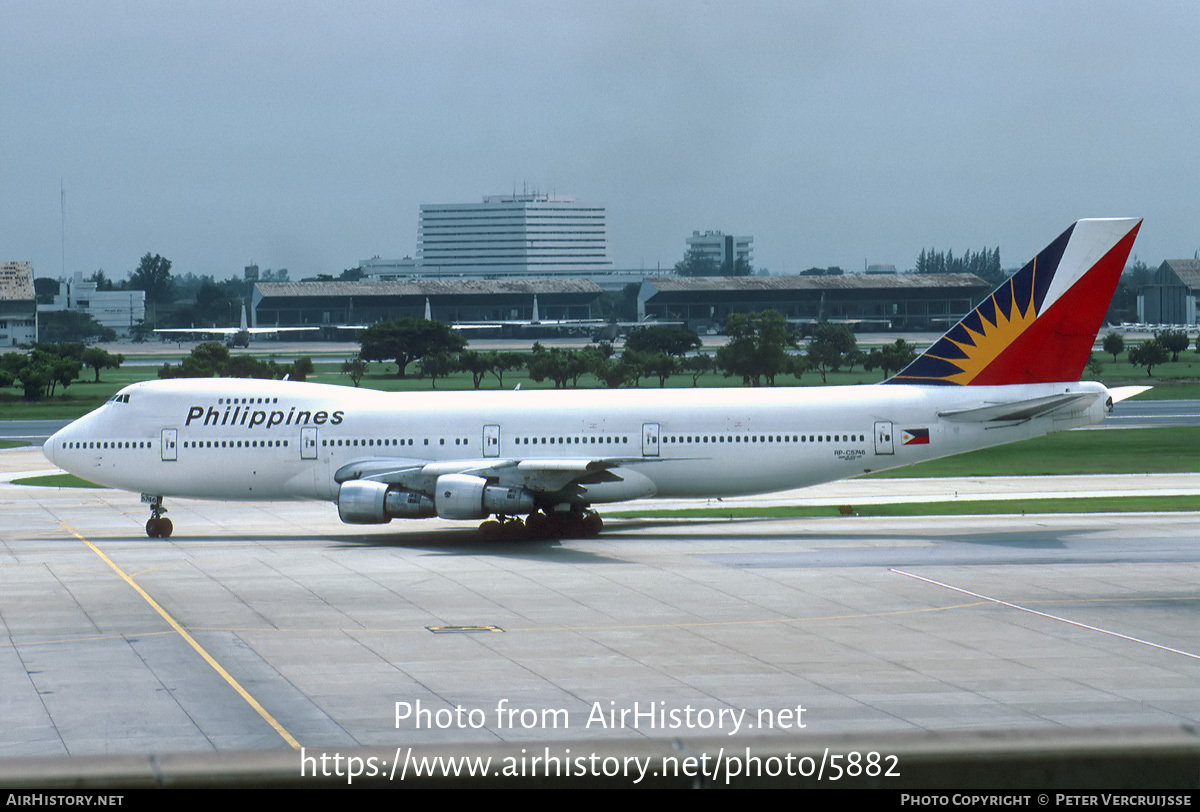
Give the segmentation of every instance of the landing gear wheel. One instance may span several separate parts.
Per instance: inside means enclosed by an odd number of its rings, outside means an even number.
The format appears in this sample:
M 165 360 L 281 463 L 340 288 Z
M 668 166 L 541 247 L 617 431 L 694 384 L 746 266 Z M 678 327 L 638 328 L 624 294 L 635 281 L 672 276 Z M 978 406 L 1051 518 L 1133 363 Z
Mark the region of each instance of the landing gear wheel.
M 530 514 L 525 523 L 530 539 L 541 539 L 549 537 L 552 533 L 551 522 L 549 518 L 546 514 L 539 512 Z
M 501 517 L 501 530 L 499 538 L 505 541 L 516 541 L 525 539 L 527 536 L 527 531 L 525 523 L 521 519 L 512 517 Z
M 584 512 L 580 525 L 583 537 L 593 537 L 599 534 L 603 528 L 603 521 L 600 515 L 593 511 L 589 510 Z
M 519 518 L 503 516 L 498 515 L 496 519 L 490 519 L 481 523 L 479 529 L 485 540 L 490 541 L 506 541 L 521 540 L 527 537 L 528 532 L 525 523 Z
M 168 511 L 163 505 L 163 497 L 159 495 L 142 494 L 142 501 L 150 505 L 151 517 L 146 524 L 146 534 L 152 538 L 169 538 L 173 531 L 173 523 L 162 515 Z

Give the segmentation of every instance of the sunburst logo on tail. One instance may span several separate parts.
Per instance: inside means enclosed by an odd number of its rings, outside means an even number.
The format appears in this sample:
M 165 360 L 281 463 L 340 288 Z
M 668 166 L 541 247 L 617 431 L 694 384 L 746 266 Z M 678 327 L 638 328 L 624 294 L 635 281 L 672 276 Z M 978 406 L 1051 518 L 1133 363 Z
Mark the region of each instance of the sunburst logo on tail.
M 1133 220 L 1082 220 L 1068 229 L 888 383 L 915 383 L 949 385 L 982 385 L 1078 380 L 1141 221 Z
M 978 315 L 978 319 L 965 319 L 960 324 L 961 330 L 956 329 L 947 334 L 943 340 L 958 349 L 953 358 L 940 359 L 958 368 L 959 372 L 943 377 L 947 382 L 964 385 L 971 383 L 1037 319 L 1032 296 L 1026 295 L 1027 306 L 1022 308 L 1013 292 L 1014 278 L 1000 288 L 1009 295 L 1004 298 L 1006 306 L 997 301 L 997 292 L 993 293 L 972 315 Z M 937 357 L 936 346 L 930 350 L 930 355 Z

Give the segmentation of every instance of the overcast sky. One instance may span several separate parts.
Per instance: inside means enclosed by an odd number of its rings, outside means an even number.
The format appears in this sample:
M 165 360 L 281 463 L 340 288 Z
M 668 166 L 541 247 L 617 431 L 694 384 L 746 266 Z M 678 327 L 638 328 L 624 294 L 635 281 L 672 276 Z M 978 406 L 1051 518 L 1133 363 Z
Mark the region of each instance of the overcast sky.
M 415 254 L 419 204 L 468 202 L 526 187 L 607 206 L 611 258 L 617 268 L 674 266 L 694 229 L 754 235 L 756 265 L 780 273 L 833 264 L 860 271 L 865 260 L 911 268 L 922 246 L 961 251 L 999 245 L 1005 266 L 1020 265 L 1080 216 L 1141 216 L 1146 219 L 1134 253 L 1152 265 L 1200 250 L 1200 5 L 1193 0 L 1087 2 L 614 2 L 147 2 L 0 0 L 0 260 L 32 260 L 37 275 L 61 275 L 60 181 L 66 188 L 66 270 L 125 277 L 146 251 L 170 258 L 175 271 L 229 277 L 250 263 L 290 270 L 292 279 L 356 266 L 361 258 Z

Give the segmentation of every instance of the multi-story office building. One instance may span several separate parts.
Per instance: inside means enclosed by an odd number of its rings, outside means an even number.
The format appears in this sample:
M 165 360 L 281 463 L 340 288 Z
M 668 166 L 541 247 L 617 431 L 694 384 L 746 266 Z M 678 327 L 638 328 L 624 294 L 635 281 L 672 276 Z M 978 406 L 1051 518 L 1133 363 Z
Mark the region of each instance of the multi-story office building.
M 720 231 L 694 231 L 692 236 L 686 239 L 689 252 L 694 252 L 706 258 L 715 261 L 719 268 L 733 268 L 738 260 L 752 266 L 753 237 L 728 235 Z
M 607 251 L 606 212 L 603 206 L 579 203 L 573 198 L 542 194 L 514 194 L 485 197 L 481 204 L 423 204 L 420 209 L 419 242 L 415 271 L 421 276 L 534 277 L 553 275 L 589 276 L 612 271 Z
M 53 304 L 39 306 L 39 311 L 75 310 L 87 313 L 103 326 L 112 329 L 120 335 L 129 335 L 145 317 L 145 290 L 99 290 L 95 281 L 83 278 L 82 273 L 76 271 L 72 278 L 62 283 L 59 295 L 55 296 Z
M 23 261 L 0 262 L 0 346 L 13 346 L 36 342 L 36 316 L 37 310 L 31 262 Z

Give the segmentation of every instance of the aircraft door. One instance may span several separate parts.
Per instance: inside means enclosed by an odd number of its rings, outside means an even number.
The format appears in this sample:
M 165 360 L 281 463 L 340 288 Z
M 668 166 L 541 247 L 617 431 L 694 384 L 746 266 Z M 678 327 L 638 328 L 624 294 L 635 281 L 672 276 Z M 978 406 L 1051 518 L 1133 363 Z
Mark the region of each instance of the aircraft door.
M 644 423 L 642 429 L 642 452 L 644 457 L 658 457 L 660 445 L 659 429 L 660 427 L 658 423 Z
M 498 457 L 500 454 L 500 426 L 497 424 L 488 424 L 483 427 L 483 457 Z
M 318 429 L 314 427 L 306 427 L 301 429 L 300 448 L 301 446 L 301 459 L 313 460 L 317 459 L 317 444 Z
M 161 433 L 161 459 L 164 461 L 177 461 L 177 429 L 169 428 L 171 429 L 163 429 Z
M 892 437 L 893 425 L 890 421 L 880 421 L 874 423 L 875 451 L 876 455 L 890 455 L 894 454 L 894 449 Z

